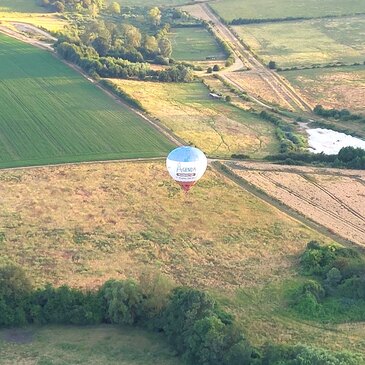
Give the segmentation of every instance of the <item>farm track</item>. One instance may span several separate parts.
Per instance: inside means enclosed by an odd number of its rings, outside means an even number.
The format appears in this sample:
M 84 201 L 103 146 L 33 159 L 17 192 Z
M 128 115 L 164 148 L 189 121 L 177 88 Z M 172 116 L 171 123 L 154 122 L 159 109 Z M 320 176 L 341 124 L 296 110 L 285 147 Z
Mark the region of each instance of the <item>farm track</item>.
M 236 58 L 240 59 L 242 64 L 242 59 L 244 60 L 244 64 L 252 70 L 243 72 L 258 73 L 274 92 L 282 98 L 293 108 L 308 112 L 311 112 L 312 108 L 294 89 L 291 85 L 274 71 L 268 69 L 245 47 L 230 28 L 223 24 L 220 20 L 206 3 L 199 3 L 198 5 L 206 16 L 214 26 L 214 29 L 219 37 L 228 43 L 234 51 Z M 228 69 L 230 71 L 238 72 L 237 66 L 237 62 L 234 70 Z M 222 72 L 224 75 L 225 71 Z

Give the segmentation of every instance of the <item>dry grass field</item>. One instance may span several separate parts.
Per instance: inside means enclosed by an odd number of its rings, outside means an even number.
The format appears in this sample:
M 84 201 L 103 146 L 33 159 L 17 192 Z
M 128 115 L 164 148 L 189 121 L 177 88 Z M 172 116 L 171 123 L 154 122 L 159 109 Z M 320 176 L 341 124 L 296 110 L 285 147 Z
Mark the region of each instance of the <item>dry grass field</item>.
M 301 280 L 297 273 L 297 261 L 307 242 L 314 239 L 327 243 L 332 241 L 253 196 L 210 168 L 189 195 L 184 195 L 175 183 L 171 181 L 162 162 L 131 162 L 50 167 L 0 171 L 0 265 L 12 262 L 19 264 L 31 275 L 38 285 L 48 282 L 58 285 L 66 283 L 76 287 L 96 287 L 109 278 L 137 277 L 147 269 L 157 270 L 169 276 L 178 284 L 186 284 L 211 290 L 227 308 L 235 313 L 255 345 L 260 345 L 267 341 L 291 343 L 299 342 L 317 345 L 320 336 L 321 346 L 333 349 L 345 348 L 365 353 L 364 325 L 358 324 L 339 326 L 313 324 L 289 318 L 284 312 L 283 293 L 297 280 Z
M 255 157 L 261 157 L 279 150 L 279 144 L 275 136 L 275 131 L 272 125 L 251 113 L 240 109 L 222 100 L 216 100 L 209 96 L 209 90 L 201 83 L 176 84 L 170 83 L 140 82 L 128 80 L 113 81 L 125 92 L 141 102 L 144 108 L 152 115 L 158 118 L 163 124 L 188 143 L 192 143 L 211 156 L 227 157 L 234 153 L 243 153 Z
M 235 30 L 240 36 L 265 63 L 274 60 L 279 68 L 280 67 L 318 64 L 325 64 L 339 61 L 347 63 L 364 62 L 365 41 L 365 16 L 358 16 L 356 17 L 350 17 L 327 19 L 317 19 L 302 21 L 267 23 L 238 26 L 234 26 Z
M 275 105 L 288 109 L 292 109 L 292 106 L 284 99 L 280 93 L 276 92 L 265 79 L 265 76 L 254 72 L 246 71 L 244 72 L 235 72 L 227 73 L 227 77 L 235 84 L 239 86 L 252 95 L 259 99 L 269 103 Z
M 304 167 L 292 167 L 270 166 L 263 164 L 240 163 L 233 166 L 234 172 L 261 190 L 288 206 L 339 235 L 365 247 L 365 173 L 361 171 L 323 169 Z
M 365 113 L 365 66 L 359 66 L 355 67 L 348 67 L 338 68 L 289 71 L 282 73 L 291 83 L 301 91 L 302 95 L 306 97 L 313 105 L 320 104 L 327 108 L 338 108 L 336 109 L 346 108 L 356 112 Z
M 26 170 L 2 171 L 0 175 L 1 264 L 15 262 L 26 268 L 29 273 L 39 284 L 50 281 L 57 285 L 64 283 L 79 287 L 92 287 L 100 284 L 110 277 L 135 277 L 147 266 L 158 269 L 174 278 L 177 283 L 219 288 L 236 288 L 242 285 L 254 286 L 280 280 L 291 275 L 293 268 L 293 257 L 300 252 L 309 240 L 324 238 L 252 196 L 230 182 L 211 169 L 189 195 L 184 195 L 167 174 L 163 162 L 137 163 L 115 163 L 52 167 Z

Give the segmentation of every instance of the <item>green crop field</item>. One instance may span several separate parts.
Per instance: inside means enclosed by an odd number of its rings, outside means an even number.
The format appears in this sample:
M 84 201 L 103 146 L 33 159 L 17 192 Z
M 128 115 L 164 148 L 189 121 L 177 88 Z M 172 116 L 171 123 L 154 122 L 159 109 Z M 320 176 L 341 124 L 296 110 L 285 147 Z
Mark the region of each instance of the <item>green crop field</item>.
M 218 60 L 225 59 L 225 54 L 211 34 L 203 27 L 190 27 L 188 28 L 172 28 L 169 37 L 172 43 L 173 51 L 171 57 L 177 60 L 192 61 L 202 61 L 207 59 L 207 57 L 213 57 Z
M 0 55 L 1 59 L 0 70 L 0 103 L 0 167 L 80 161 L 142 157 L 163 156 L 172 146 L 164 137 L 133 112 L 119 104 L 73 70 L 46 52 L 1 35 L 0 40 Z
M 365 13 L 365 2 L 362 0 L 310 0 L 304 1 L 282 0 L 222 0 L 210 3 L 210 6 L 223 18 L 227 21 L 231 21 L 238 18 L 253 19 L 267 19 L 293 17 L 319 17 L 329 15 L 333 16 L 346 15 L 350 15 L 358 13 Z
M 115 81 L 121 89 L 141 102 L 148 112 L 157 117 L 162 123 L 187 142 L 195 145 L 211 156 L 228 157 L 235 153 L 247 154 L 253 157 L 262 157 L 279 151 L 279 143 L 275 134 L 275 127 L 270 123 L 247 111 L 237 108 L 222 100 L 213 99 L 209 94 L 209 90 L 200 82 L 181 84 L 171 83 L 167 84 L 127 80 L 125 81 Z
M 276 61 L 277 65 L 281 67 L 300 65 L 309 65 L 317 63 L 328 63 L 338 61 L 349 63 L 360 62 L 364 62 L 365 44 L 365 16 L 359 16 L 355 17 L 350 17 L 289 22 L 272 23 L 238 26 L 233 27 L 241 37 L 252 49 L 255 53 L 263 59 L 266 63 L 272 60 Z
M 4 365 L 12 365 L 16 364 L 29 365 L 33 364 L 44 365 L 52 364 L 63 365 L 77 364 L 82 365 L 102 365 L 106 364 L 111 365 L 121 364 L 126 365 L 177 365 L 181 362 L 173 353 L 159 335 L 134 328 L 102 325 L 104 326 L 86 326 L 82 327 L 72 326 L 60 326 L 32 327 L 25 329 L 0 329 L 0 352 L 1 356 L 0 363 Z
M 37 5 L 37 1 L 35 0 L 0 0 L 0 12 L 44 12 L 44 8 L 41 7 Z

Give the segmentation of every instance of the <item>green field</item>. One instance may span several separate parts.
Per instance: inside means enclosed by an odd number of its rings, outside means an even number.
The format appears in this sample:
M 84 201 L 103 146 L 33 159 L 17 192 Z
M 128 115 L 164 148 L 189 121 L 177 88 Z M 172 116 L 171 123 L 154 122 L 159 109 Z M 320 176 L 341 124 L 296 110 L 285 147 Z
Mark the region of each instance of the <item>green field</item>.
M 355 17 L 350 17 L 289 22 L 270 23 L 240 26 L 235 26 L 234 28 L 244 41 L 251 47 L 253 51 L 267 63 L 271 60 L 275 60 L 279 67 L 283 67 L 301 65 L 309 65 L 317 63 L 328 63 L 338 61 L 349 63 L 357 62 L 362 63 L 364 60 L 365 46 L 365 16 L 359 16 Z
M 1 100 L 0 113 L 0 167 L 19 166 L 66 162 L 141 157 L 164 156 L 172 146 L 166 139 L 141 118 L 116 102 L 76 72 L 46 52 L 1 35 L 0 54 L 1 58 L 0 77 L 0 96 Z
M 12 365 L 16 364 L 29 365 L 33 364 L 42 365 L 68 365 L 72 364 L 87 365 L 91 364 L 96 365 L 115 365 L 119 364 L 128 365 L 179 365 L 180 361 L 166 344 L 162 337 L 155 333 L 150 333 L 134 328 L 102 325 L 104 326 L 86 326 L 82 327 L 72 326 L 58 326 L 32 327 L 25 329 L 0 329 L 0 365 Z
M 220 60 L 225 59 L 225 54 L 213 37 L 204 27 L 189 27 L 187 28 L 172 28 L 169 37 L 172 43 L 173 50 L 172 57 L 177 60 L 192 61 L 203 61 L 207 59 L 207 57 L 214 57 L 214 59 Z
M 37 5 L 37 1 L 35 0 L 0 0 L 0 12 L 44 12 L 44 8 L 41 7 Z
M 231 21 L 238 18 L 253 19 L 267 19 L 293 17 L 319 17 L 329 15 L 333 16 L 346 15 L 352 15 L 358 13 L 365 13 L 365 2 L 362 0 L 309 0 L 305 1 L 283 0 L 222 0 L 215 2 L 211 2 L 210 5 L 219 15 L 227 21 Z

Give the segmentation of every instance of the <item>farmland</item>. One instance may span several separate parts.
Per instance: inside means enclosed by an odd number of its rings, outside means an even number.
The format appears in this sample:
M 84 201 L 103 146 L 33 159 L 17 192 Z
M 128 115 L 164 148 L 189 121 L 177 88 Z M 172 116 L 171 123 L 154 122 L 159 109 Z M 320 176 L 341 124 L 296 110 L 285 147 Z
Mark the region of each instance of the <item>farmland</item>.
M 41 7 L 37 5 L 36 1 L 28 0 L 0 0 L 0 12 L 15 12 L 30 13 L 32 12 L 37 13 L 42 12 L 43 7 L 42 9 Z
M 244 153 L 256 157 L 261 157 L 278 150 L 279 143 L 276 139 L 274 127 L 270 124 L 251 113 L 244 111 L 221 100 L 215 100 L 210 97 L 208 89 L 201 83 L 181 84 L 165 84 L 149 82 L 139 82 L 127 80 L 117 82 L 119 87 L 142 103 L 143 107 L 151 114 L 156 117 L 175 134 L 187 142 L 192 143 L 202 149 L 211 156 L 229 156 L 234 153 Z
M 224 305 L 237 315 L 254 344 L 261 344 L 267 340 L 291 343 L 301 342 L 318 345 L 317 338 L 321 336 L 321 346 L 334 349 L 340 347 L 364 352 L 365 339 L 359 323 L 343 326 L 313 325 L 286 317 L 283 311 L 283 287 L 289 287 L 292 280 L 301 280 L 297 273 L 297 259 L 308 241 L 315 239 L 328 244 L 332 241 L 249 194 L 211 168 L 187 197 L 167 175 L 163 163 L 116 163 L 50 167 L 0 172 L 1 186 L 1 205 L 0 216 L 1 228 L 0 265 L 13 262 L 22 266 L 38 285 L 48 282 L 58 285 L 65 283 L 75 287 L 91 288 L 99 285 L 109 278 L 137 277 L 148 268 L 162 272 L 178 283 L 211 290 Z
M 237 0 L 222 0 L 210 3 L 210 5 L 225 21 L 231 21 L 236 18 L 255 19 L 280 19 L 290 17 L 303 17 L 308 18 L 312 17 L 350 15 L 358 13 L 365 13 L 365 6 L 363 0 L 347 0 L 346 2 L 339 0 L 310 0 L 303 2 L 288 0 L 249 0 L 245 1 Z
M 152 364 L 171 365 L 179 364 L 179 360 L 157 334 L 152 334 L 138 329 L 109 326 L 68 327 L 64 326 L 34 327 L 23 329 L 10 329 L 0 330 L 0 349 L 2 365 L 21 364 L 25 365 L 36 364 L 53 364 L 62 365 L 77 364 L 84 365 L 89 364 L 100 365 L 107 364 L 114 365 L 118 364 L 131 365 L 148 365 Z
M 356 112 L 365 112 L 365 107 L 364 103 L 365 97 L 365 89 L 363 86 L 365 82 L 365 66 L 360 66 L 356 67 L 348 67 L 334 68 L 288 71 L 282 74 L 314 105 L 320 104 L 327 108 L 334 108 L 339 109 L 346 108 Z
M 0 40 L 1 65 L 0 74 L 1 79 L 0 92 L 3 107 L 0 117 L 1 134 L 0 149 L 0 166 L 21 166 L 39 164 L 139 157 L 163 156 L 172 147 L 169 142 L 143 120 L 128 109 L 118 104 L 92 84 L 48 53 L 1 35 Z
M 49 13 L 45 13 L 43 8 L 37 5 L 36 6 L 36 1 L 30 0 L 0 0 L 0 25 L 11 27 L 11 22 L 21 22 L 34 25 L 40 27 L 42 27 L 50 31 L 59 31 L 67 23 L 59 14 Z
M 210 57 L 219 60 L 226 58 L 224 54 L 211 34 L 203 27 L 188 27 L 186 28 L 172 28 L 169 37 L 172 43 L 173 52 L 171 57 L 177 60 L 192 61 L 203 61 Z
M 273 59 L 276 62 L 278 67 L 284 67 L 293 66 L 331 63 L 340 61 L 346 63 L 363 62 L 365 49 L 365 16 L 360 16 L 356 17 L 349 17 L 329 19 L 320 19 L 301 21 L 257 24 L 253 25 L 235 26 L 234 29 L 259 57 L 266 63 Z
M 243 178 L 248 182 L 284 204 L 326 227 L 339 235 L 360 245 L 365 245 L 365 211 L 363 201 L 365 194 L 365 176 L 364 172 L 329 169 L 320 169 L 305 167 L 283 167 L 260 164 L 241 163 L 233 166 L 234 172 Z

